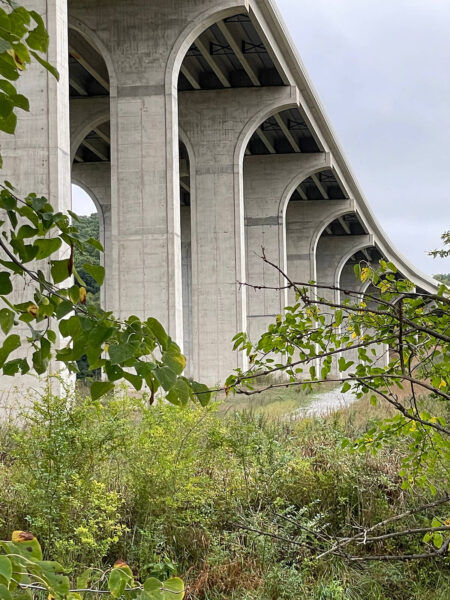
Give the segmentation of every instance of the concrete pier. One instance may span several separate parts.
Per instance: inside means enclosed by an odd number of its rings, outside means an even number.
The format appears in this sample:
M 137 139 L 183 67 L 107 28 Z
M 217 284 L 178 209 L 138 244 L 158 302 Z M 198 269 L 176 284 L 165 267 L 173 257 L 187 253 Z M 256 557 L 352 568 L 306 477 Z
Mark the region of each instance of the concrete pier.
M 3 176 L 17 185 L 21 193 L 44 193 L 58 210 L 70 209 L 70 182 L 79 184 L 92 198 L 98 208 L 106 277 L 101 303 L 119 316 L 157 317 L 188 356 L 188 374 L 210 384 L 221 383 L 235 367 L 246 367 L 246 357 L 232 350 L 232 336 L 246 330 L 254 341 L 294 297 L 285 290 L 248 291 L 243 282 L 276 288 L 285 285 L 284 277 L 259 259 L 262 251 L 295 281 L 351 285 L 354 261 L 375 262 L 382 256 L 396 264 L 400 272 L 422 289 L 432 289 L 432 281 L 412 267 L 387 241 L 355 180 L 330 127 L 320 103 L 271 0 L 68 0 L 29 0 L 24 3 L 42 14 L 49 30 L 51 43 L 48 57 L 62 75 L 59 84 L 37 64 L 20 81 L 21 92 L 31 99 L 31 112 L 20 118 L 16 137 L 2 136 Z M 7 378 L 0 386 L 12 384 Z

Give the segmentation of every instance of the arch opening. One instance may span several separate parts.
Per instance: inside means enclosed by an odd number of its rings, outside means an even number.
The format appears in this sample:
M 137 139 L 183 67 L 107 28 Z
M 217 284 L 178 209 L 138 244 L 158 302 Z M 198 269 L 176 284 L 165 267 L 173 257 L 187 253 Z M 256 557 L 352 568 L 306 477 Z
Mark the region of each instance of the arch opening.
M 313 280 L 319 280 L 319 274 L 317 270 L 317 243 L 315 239 L 317 232 L 317 223 L 326 221 L 319 235 L 356 235 L 366 233 L 355 213 L 349 213 L 341 216 L 329 223 L 329 216 L 332 209 L 332 201 L 347 200 L 347 195 L 330 167 L 312 173 L 300 182 L 294 190 L 287 204 L 284 214 L 284 234 L 286 242 L 286 267 L 289 277 L 297 281 L 306 282 Z
M 110 151 L 111 138 L 110 113 L 110 77 L 107 64 L 102 54 L 86 32 L 77 26 L 69 25 L 68 45 L 70 120 L 72 170 L 73 210 L 77 214 L 77 202 L 81 197 L 80 188 L 89 197 L 96 207 L 97 219 L 96 233 L 105 253 L 100 253 L 98 260 L 105 269 L 105 282 L 100 291 L 97 301 L 104 309 L 110 304 L 107 293 L 111 271 L 111 174 Z M 82 225 L 91 228 L 94 234 L 94 217 L 82 213 Z M 90 219 L 89 224 L 83 222 Z
M 278 71 L 271 53 L 262 39 L 253 23 L 250 14 L 239 13 L 217 20 L 197 36 L 187 51 L 183 59 L 178 76 L 178 91 L 209 90 L 244 87 L 276 86 L 285 84 L 283 75 Z
M 189 153 L 186 145 L 180 140 L 179 147 L 180 200 L 181 257 L 182 291 L 183 327 L 183 347 L 184 353 L 187 359 L 187 374 L 191 375 L 188 369 L 192 369 L 193 347 L 192 286 L 192 224 L 191 197 L 191 163 Z
M 316 200 L 341 200 L 349 198 L 347 194 L 337 179 L 332 169 L 325 169 L 317 172 L 304 179 L 297 187 L 292 194 L 289 202 Z
M 106 63 L 101 54 L 87 38 L 78 31 L 70 27 L 68 33 L 69 59 L 69 94 L 70 98 L 82 98 L 109 95 L 110 81 L 108 69 Z
M 103 211 L 96 197 L 83 185 L 72 183 L 72 210 L 78 217 L 76 225 L 83 237 L 97 239 L 104 245 Z M 87 245 L 82 256 L 76 249 L 74 255 L 74 265 L 78 274 L 85 284 L 87 295 L 86 301 L 88 306 L 104 306 L 103 291 L 93 277 L 85 270 L 84 265 L 87 263 L 95 265 L 104 264 L 102 252 Z M 101 369 L 90 371 L 86 355 L 77 360 L 78 372 L 76 376 L 77 380 L 82 381 L 88 378 L 101 379 Z

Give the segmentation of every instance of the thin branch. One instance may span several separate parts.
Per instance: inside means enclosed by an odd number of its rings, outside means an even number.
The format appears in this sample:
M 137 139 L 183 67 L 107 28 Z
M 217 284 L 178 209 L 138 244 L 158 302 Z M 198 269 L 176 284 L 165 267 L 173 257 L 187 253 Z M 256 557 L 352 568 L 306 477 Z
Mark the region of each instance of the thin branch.
M 356 556 L 350 556 L 347 560 L 354 562 L 377 561 L 403 561 L 435 558 L 444 555 L 447 551 L 450 545 L 450 538 L 444 542 L 440 548 L 433 552 L 428 553 L 424 553 L 404 555 L 376 555 L 372 556 L 370 555 L 358 557 Z
M 353 542 L 365 537 L 371 532 L 382 526 L 401 520 L 407 517 L 435 507 L 441 505 L 450 501 L 450 494 L 447 493 L 444 497 L 438 500 L 428 503 L 417 508 L 406 511 L 405 512 L 386 519 L 378 523 L 367 529 L 365 529 L 352 537 L 346 539 L 336 544 L 330 549 L 322 553 L 315 558 L 319 559 L 331 554 Z
M 382 397 L 393 406 L 402 414 L 409 419 L 437 430 L 441 433 L 450 436 L 450 431 L 438 423 L 434 423 L 430 421 L 425 420 L 414 414 L 409 413 L 403 405 L 385 393 L 372 386 L 366 381 L 361 381 L 358 379 L 355 380 L 358 381 L 363 385 L 375 393 L 379 394 Z
M 367 538 L 365 538 L 363 543 L 365 544 L 392 538 L 397 537 L 426 533 L 430 532 L 445 531 L 450 531 L 450 526 L 446 525 L 435 527 L 428 527 L 412 529 L 403 530 L 403 531 L 394 532 L 378 536 Z
M 294 540 L 275 534 L 267 532 L 254 528 L 243 525 L 236 525 L 237 528 L 253 532 L 258 534 L 262 536 L 268 537 L 282 541 L 294 546 L 305 547 L 313 551 L 318 549 L 311 545 L 306 542 L 298 542 Z

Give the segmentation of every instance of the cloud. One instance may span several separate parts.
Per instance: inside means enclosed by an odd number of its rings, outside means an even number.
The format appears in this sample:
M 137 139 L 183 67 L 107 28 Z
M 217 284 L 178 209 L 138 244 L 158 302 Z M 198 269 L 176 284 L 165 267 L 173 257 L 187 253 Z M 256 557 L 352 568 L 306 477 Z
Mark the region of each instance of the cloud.
M 438 245 L 441 232 L 450 226 L 450 192 L 447 185 L 450 162 L 448 138 L 450 130 L 450 79 L 447 74 L 450 61 L 450 3 L 443 0 L 328 0 L 278 0 L 277 4 L 341 142 L 354 172 L 377 217 L 400 251 L 427 272 L 435 272 L 435 263 L 426 258 L 425 251 Z M 405 234 L 407 230 L 414 231 L 414 236 Z

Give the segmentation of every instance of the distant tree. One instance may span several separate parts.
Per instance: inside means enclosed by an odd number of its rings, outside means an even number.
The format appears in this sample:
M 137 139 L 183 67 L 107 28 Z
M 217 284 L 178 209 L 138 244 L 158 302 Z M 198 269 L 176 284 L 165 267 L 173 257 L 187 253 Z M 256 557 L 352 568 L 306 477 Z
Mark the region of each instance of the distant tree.
M 443 243 L 444 248 L 440 249 L 433 250 L 428 253 L 430 256 L 444 258 L 450 256 L 450 230 L 444 232 L 441 236 Z
M 81 252 L 75 249 L 74 256 L 74 265 L 76 270 L 85 284 L 87 293 L 87 304 L 93 304 L 100 307 L 100 286 L 93 276 L 85 269 L 84 265 L 87 264 L 97 267 L 100 263 L 100 252 L 98 248 L 89 245 Z M 99 240 L 99 222 L 97 212 L 87 216 L 76 215 L 78 216 L 77 226 L 80 233 L 85 239 L 90 239 Z
M 433 276 L 435 279 L 443 283 L 448 286 L 450 286 L 450 274 L 437 274 Z

